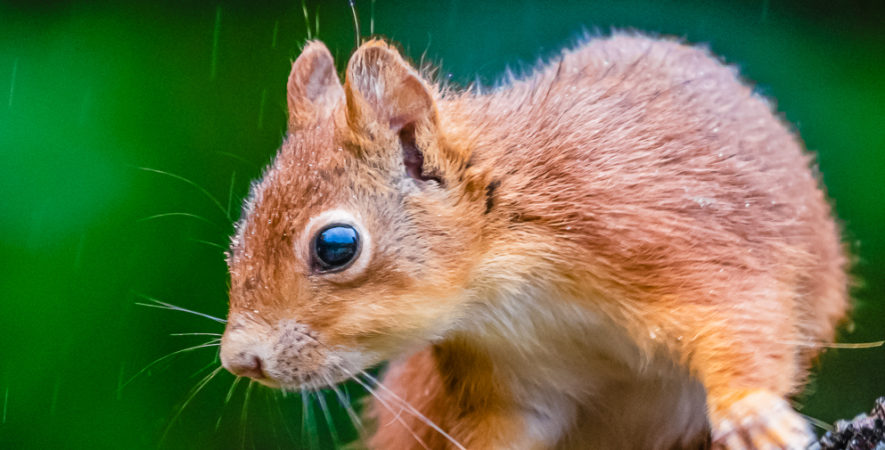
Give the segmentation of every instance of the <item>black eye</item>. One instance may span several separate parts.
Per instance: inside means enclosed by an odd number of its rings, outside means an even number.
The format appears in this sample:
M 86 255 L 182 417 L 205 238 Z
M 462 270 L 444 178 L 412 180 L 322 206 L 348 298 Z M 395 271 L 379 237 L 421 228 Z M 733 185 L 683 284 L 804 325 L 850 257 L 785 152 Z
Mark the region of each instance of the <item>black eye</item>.
M 350 225 L 334 224 L 323 228 L 316 236 L 314 240 L 313 251 L 317 265 L 322 272 L 332 272 L 342 270 L 348 266 L 356 257 L 359 251 L 359 236 L 356 230 Z

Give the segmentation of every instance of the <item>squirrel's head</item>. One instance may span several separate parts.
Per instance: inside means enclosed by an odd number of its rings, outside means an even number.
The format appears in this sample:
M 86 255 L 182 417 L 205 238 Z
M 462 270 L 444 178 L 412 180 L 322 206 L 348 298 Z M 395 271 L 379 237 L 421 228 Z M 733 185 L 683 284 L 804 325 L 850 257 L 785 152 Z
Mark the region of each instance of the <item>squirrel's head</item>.
M 229 316 L 221 347 L 222 365 L 237 375 L 250 376 L 266 384 L 291 389 L 335 383 L 414 346 L 440 337 L 457 319 L 481 245 L 486 188 L 478 175 L 469 173 L 469 150 L 452 147 L 441 129 L 435 89 L 391 47 L 379 40 L 364 43 L 349 60 L 344 87 L 340 83 L 330 51 L 320 42 L 309 42 L 293 65 L 288 82 L 288 134 L 274 162 L 251 192 L 227 258 L 231 277 Z

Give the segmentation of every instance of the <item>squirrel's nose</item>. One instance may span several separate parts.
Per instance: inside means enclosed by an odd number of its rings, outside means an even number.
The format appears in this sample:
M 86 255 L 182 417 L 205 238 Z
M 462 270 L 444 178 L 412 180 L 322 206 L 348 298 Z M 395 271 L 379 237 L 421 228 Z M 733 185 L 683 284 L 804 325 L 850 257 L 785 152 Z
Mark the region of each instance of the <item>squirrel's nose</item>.
M 241 352 L 230 358 L 222 358 L 222 363 L 223 367 L 235 375 L 245 377 L 256 379 L 261 379 L 266 378 L 262 368 L 263 364 L 262 360 L 259 356 L 245 352 Z

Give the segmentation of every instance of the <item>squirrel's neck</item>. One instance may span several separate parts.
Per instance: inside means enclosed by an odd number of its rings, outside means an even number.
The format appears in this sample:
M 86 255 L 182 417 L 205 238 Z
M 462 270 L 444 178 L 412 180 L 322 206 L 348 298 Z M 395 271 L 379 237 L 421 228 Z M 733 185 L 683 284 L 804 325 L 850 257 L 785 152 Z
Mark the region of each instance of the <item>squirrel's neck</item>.
M 625 330 L 604 315 L 550 290 L 528 287 L 518 293 L 505 294 L 477 304 L 445 340 L 434 344 L 433 355 L 440 374 L 458 396 L 460 407 L 467 411 L 490 405 L 501 410 L 517 412 L 530 436 L 552 447 L 585 448 L 611 448 L 624 439 L 616 430 L 607 429 L 610 411 L 621 411 L 641 428 L 649 430 L 647 441 L 682 430 L 701 433 L 706 425 L 703 386 L 664 354 L 644 354 L 628 336 Z M 677 411 L 669 420 L 660 421 L 660 411 Z M 607 405 L 602 411 L 584 408 L 589 404 Z M 567 440 L 571 445 L 560 445 Z

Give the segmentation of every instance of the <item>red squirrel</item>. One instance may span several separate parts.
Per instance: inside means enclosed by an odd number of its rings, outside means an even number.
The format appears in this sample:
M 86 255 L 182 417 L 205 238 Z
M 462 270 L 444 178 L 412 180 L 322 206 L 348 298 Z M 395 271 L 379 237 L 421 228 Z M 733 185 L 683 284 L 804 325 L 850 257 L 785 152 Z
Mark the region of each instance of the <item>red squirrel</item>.
M 493 89 L 459 90 L 432 82 L 382 39 L 365 42 L 351 55 L 342 85 L 329 50 L 320 42 L 309 41 L 293 65 L 288 81 L 288 133 L 273 163 L 252 190 L 227 257 L 231 276 L 229 317 L 221 346 L 221 361 L 228 371 L 286 391 L 334 385 L 386 360 L 390 362 L 369 412 L 375 427 L 365 444 L 377 449 L 718 448 L 804 448 L 814 435 L 786 398 L 802 387 L 815 352 L 834 339 L 834 328 L 848 309 L 847 253 L 808 151 L 768 103 L 707 51 L 669 39 L 618 33 L 567 50 L 530 74 Z

